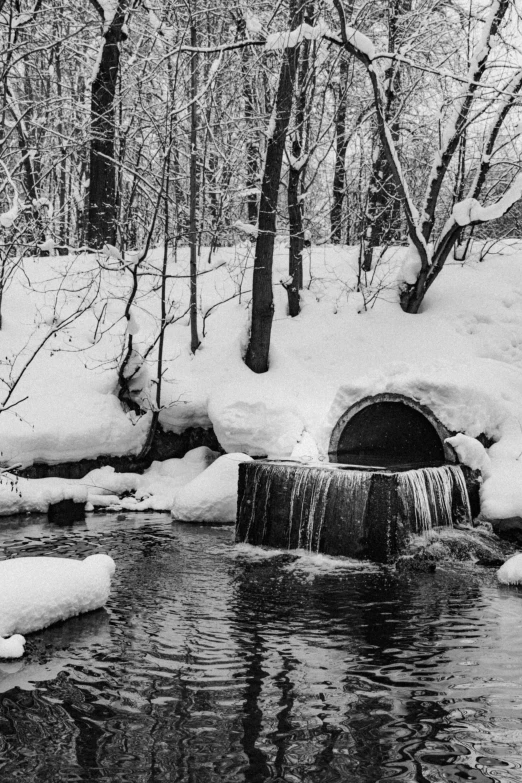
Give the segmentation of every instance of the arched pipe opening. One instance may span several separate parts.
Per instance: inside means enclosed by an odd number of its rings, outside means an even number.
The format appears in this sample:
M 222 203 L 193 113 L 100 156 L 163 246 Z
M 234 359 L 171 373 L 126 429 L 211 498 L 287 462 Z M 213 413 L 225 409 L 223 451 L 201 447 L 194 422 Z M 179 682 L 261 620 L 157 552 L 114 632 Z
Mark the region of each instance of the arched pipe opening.
M 452 435 L 430 409 L 405 395 L 386 393 L 363 398 L 349 408 L 339 419 L 332 432 L 329 447 L 329 461 L 339 464 L 400 471 L 424 467 L 434 467 L 446 464 L 455 464 L 457 459 L 454 449 L 444 440 Z

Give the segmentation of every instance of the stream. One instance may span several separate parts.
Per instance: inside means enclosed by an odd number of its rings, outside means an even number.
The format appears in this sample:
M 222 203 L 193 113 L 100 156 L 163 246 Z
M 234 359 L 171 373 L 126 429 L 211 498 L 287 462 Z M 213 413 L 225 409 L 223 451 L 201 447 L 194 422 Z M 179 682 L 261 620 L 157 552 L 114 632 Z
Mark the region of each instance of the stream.
M 60 527 L 39 516 L 0 519 L 0 557 L 47 555 L 83 558 L 96 552 L 107 552 L 117 563 L 108 607 L 27 636 L 26 656 L 18 661 L 0 663 L 0 780 L 51 783 L 67 781 L 229 783 L 439 782 L 522 781 L 522 590 L 497 586 L 494 569 L 466 566 L 439 569 L 433 574 L 396 575 L 392 569 L 318 556 L 269 555 L 246 545 L 235 545 L 233 528 L 178 524 L 162 513 L 126 514 L 90 514 L 85 522 Z

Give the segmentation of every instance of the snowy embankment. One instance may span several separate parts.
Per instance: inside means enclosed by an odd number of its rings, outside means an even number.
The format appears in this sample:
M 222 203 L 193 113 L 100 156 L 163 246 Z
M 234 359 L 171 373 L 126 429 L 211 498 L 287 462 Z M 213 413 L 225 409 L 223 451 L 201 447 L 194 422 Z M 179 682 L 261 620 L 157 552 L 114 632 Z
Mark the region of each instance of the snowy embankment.
M 23 634 L 39 630 L 60 621 L 104 606 L 110 594 L 111 578 L 115 570 L 114 561 L 106 554 L 94 554 L 81 561 L 67 558 L 47 557 L 22 557 L 0 562 L 0 658 L 15 658 L 23 655 L 25 640 Z
M 248 370 L 242 359 L 248 338 L 248 304 L 251 286 L 252 245 L 218 250 L 208 265 L 208 250 L 202 250 L 199 293 L 201 348 L 192 356 L 186 307 L 188 299 L 188 252 L 184 248 L 169 264 L 168 297 L 171 323 L 166 329 L 160 421 L 164 428 L 178 433 L 190 426 L 213 427 L 225 452 L 280 458 L 326 459 L 331 429 L 349 405 L 366 396 L 386 392 L 404 394 L 429 407 L 448 429 L 475 438 L 481 434 L 495 442 L 488 451 L 490 466 L 482 490 L 482 509 L 489 518 L 522 514 L 522 243 L 498 243 L 485 259 L 473 258 L 465 264 L 449 262 L 429 292 L 419 315 L 404 314 L 397 303 L 396 284 L 405 249 L 395 250 L 366 281 L 364 293 L 355 291 L 357 248 L 325 246 L 306 251 L 302 313 L 293 319 L 286 316 L 286 293 L 279 281 L 287 276 L 288 249 L 277 245 L 274 269 L 275 305 L 269 372 L 259 377 Z M 140 417 L 124 411 L 116 398 L 117 370 L 127 324 L 123 316 L 131 276 L 123 269 L 106 270 L 112 261 L 91 256 L 25 259 L 4 298 L 0 350 L 4 382 L 17 377 L 43 334 L 58 325 L 75 306 L 74 291 L 78 302 L 97 284 L 97 300 L 78 320 L 54 334 L 26 368 L 9 402 L 21 402 L 0 416 L 1 459 L 4 465 L 37 461 L 58 462 L 99 456 L 139 453 L 148 432 L 150 413 Z M 161 258 L 161 249 L 151 253 L 131 317 L 136 356 L 146 357 L 130 383 L 143 408 L 153 407 L 157 373 L 154 343 L 158 335 L 158 287 L 153 268 Z M 147 508 L 174 507 L 183 518 L 192 502 L 187 486 L 151 492 L 134 485 L 125 489 L 135 497 L 119 500 L 126 506 L 149 500 Z M 59 290 L 67 290 L 66 304 L 61 303 Z M 107 486 L 104 503 L 112 502 Z M 59 280 L 67 272 L 66 285 Z
M 0 516 L 26 512 L 35 513 L 48 511 L 50 505 L 67 499 L 86 504 L 86 510 L 105 508 L 111 510 L 145 511 L 149 510 L 171 512 L 174 518 L 183 521 L 194 521 L 231 523 L 236 519 L 238 468 L 240 462 L 253 459 L 245 454 L 228 454 L 221 456 L 206 447 L 200 447 L 190 451 L 181 459 L 172 459 L 154 463 L 142 475 L 135 473 L 116 473 L 111 466 L 93 470 L 80 480 L 59 478 L 31 479 L 20 478 L 10 474 L 0 475 Z

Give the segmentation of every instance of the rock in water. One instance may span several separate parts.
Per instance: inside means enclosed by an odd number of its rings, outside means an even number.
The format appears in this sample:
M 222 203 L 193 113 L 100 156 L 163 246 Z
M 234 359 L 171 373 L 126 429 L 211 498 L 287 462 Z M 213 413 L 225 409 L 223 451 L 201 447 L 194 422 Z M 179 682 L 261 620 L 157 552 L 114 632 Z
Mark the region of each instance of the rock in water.
M 0 562 L 0 658 L 20 657 L 23 653 L 23 634 L 39 630 L 60 621 L 104 606 L 110 594 L 111 578 L 115 570 L 114 561 L 107 554 L 95 554 L 82 561 L 67 558 L 45 557 L 23 557 Z

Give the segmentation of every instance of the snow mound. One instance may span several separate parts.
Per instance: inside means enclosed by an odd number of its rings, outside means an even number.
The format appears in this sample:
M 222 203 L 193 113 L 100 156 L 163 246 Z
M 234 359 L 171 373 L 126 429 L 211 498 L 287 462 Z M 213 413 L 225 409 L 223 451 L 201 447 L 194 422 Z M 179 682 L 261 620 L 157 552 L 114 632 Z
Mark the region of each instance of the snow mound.
M 189 483 L 209 467 L 219 456 L 218 452 L 213 451 L 207 447 L 203 446 L 191 450 L 181 458 L 173 458 L 163 461 L 154 461 L 148 469 L 142 475 L 130 474 L 124 474 L 134 477 L 135 491 L 134 497 L 127 497 L 120 500 L 113 495 L 100 498 L 93 495 L 88 498 L 94 506 L 117 506 L 130 511 L 170 511 L 174 502 L 174 498 L 178 490 Z
M 510 585 L 518 584 L 522 583 L 522 554 L 517 554 L 506 561 L 497 572 L 497 578 L 500 583 Z
M 91 471 L 84 477 L 78 480 L 69 479 L 68 482 L 83 485 L 87 488 L 88 498 L 91 501 L 91 496 L 110 495 L 117 495 L 136 490 L 139 478 L 138 474 L 132 473 L 117 473 L 113 467 L 109 466 L 105 466 Z
M 187 484 L 176 491 L 174 495 L 171 513 L 174 519 L 181 521 L 196 522 L 210 522 L 232 523 L 236 521 L 237 501 L 238 467 L 241 462 L 251 461 L 251 457 L 242 453 L 232 453 L 221 456 L 203 472 Z
M 276 388 L 269 380 L 253 378 L 247 383 L 223 385 L 209 396 L 209 414 L 218 440 L 226 451 L 247 453 L 252 456 L 266 456 L 273 459 L 289 457 L 304 428 L 303 420 L 297 412 L 295 402 L 285 389 Z
M 455 450 L 461 463 L 466 465 L 475 470 L 480 470 L 485 477 L 491 473 L 491 460 L 484 447 L 479 441 L 466 435 L 460 433 L 455 436 L 445 439 Z
M 89 504 L 86 509 L 117 507 L 135 511 L 155 510 L 169 512 L 172 506 L 175 491 L 194 479 L 216 460 L 219 455 L 207 447 L 198 447 L 190 451 L 182 458 L 174 458 L 161 462 L 156 460 L 142 475 L 135 473 L 117 473 L 114 468 L 108 466 L 93 470 L 81 479 L 48 478 L 44 479 L 24 479 L 7 473 L 0 476 L 0 516 L 22 513 L 46 513 L 50 505 L 66 499 Z M 134 497 L 121 497 L 134 492 Z
M 163 461 L 154 461 L 148 469 L 142 475 L 138 477 L 136 497 L 141 498 L 146 496 L 171 494 L 172 490 L 186 484 L 195 478 L 214 462 L 219 455 L 207 447 L 203 446 L 191 450 L 182 458 L 174 458 Z M 169 510 L 171 506 L 171 501 L 166 509 Z
M 0 606 L 0 657 L 20 657 L 23 653 L 23 638 L 17 635 L 32 632 L 77 615 L 104 606 L 108 599 L 115 565 L 111 557 L 104 554 L 94 554 L 81 561 L 67 558 L 45 557 L 23 557 L 0 562 L 0 594 L 2 598 Z M 9 640 L 2 638 L 10 636 Z
M 88 494 L 87 487 L 77 482 L 71 482 L 60 478 L 30 479 L 21 478 L 9 473 L 5 473 L 0 476 L 0 516 L 24 513 L 46 513 L 51 505 L 66 500 L 71 500 L 77 503 L 86 503 Z
M 519 461 L 506 459 L 497 459 L 492 461 L 491 473 L 482 486 L 480 495 L 481 501 L 481 512 L 488 519 L 501 519 L 522 515 L 522 465 Z
M 25 639 L 21 634 L 16 634 L 7 639 L 0 638 L 0 659 L 7 658 L 9 659 L 21 657 L 24 653 Z

